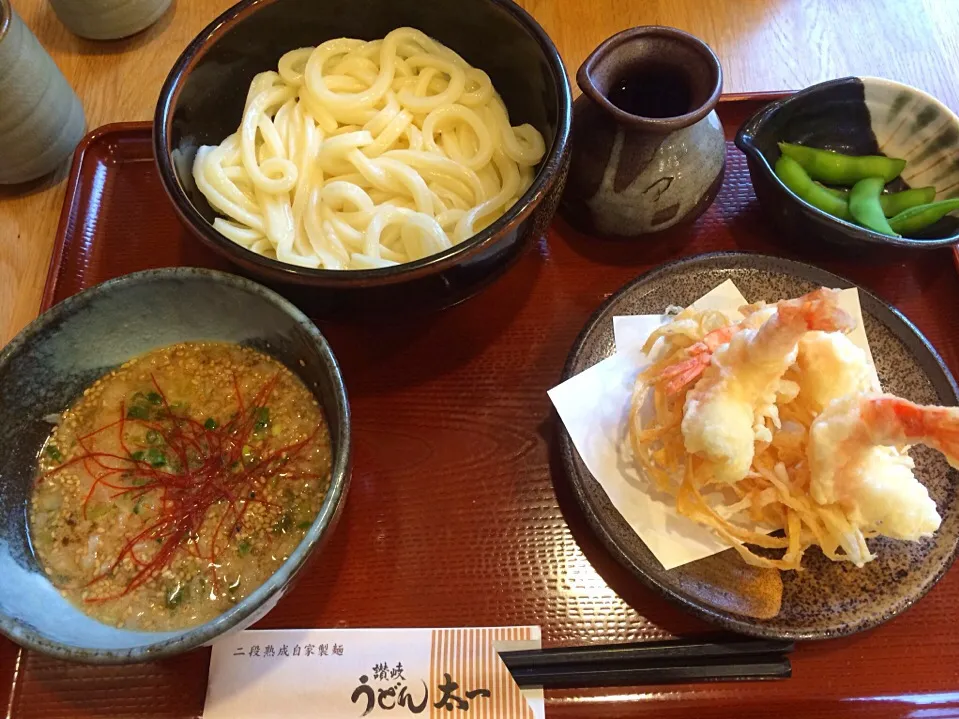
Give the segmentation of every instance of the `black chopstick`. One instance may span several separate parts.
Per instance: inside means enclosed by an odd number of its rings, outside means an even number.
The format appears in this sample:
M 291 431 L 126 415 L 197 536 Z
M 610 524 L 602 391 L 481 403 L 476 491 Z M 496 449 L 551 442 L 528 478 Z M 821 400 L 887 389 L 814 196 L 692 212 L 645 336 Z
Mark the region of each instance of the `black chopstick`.
M 522 686 L 566 687 L 613 686 L 686 682 L 780 679 L 791 677 L 791 666 L 785 655 L 793 650 L 794 643 L 777 640 L 752 639 L 682 639 L 676 640 L 505 652 L 500 655 L 516 681 Z
M 680 639 L 663 641 L 569 647 L 503 652 L 500 656 L 511 671 L 532 667 L 561 666 L 574 663 L 579 664 L 621 662 L 658 662 L 673 659 L 733 659 L 761 655 L 779 655 L 792 652 L 794 643 L 779 640 L 751 639 L 721 641 L 697 639 L 693 640 Z
M 524 670 L 512 674 L 519 687 L 568 688 L 654 685 L 719 681 L 748 681 L 786 679 L 791 676 L 791 665 L 787 658 L 760 662 L 705 664 L 689 664 L 673 666 L 639 665 L 631 667 L 624 665 L 616 665 L 609 667 L 559 668 Z

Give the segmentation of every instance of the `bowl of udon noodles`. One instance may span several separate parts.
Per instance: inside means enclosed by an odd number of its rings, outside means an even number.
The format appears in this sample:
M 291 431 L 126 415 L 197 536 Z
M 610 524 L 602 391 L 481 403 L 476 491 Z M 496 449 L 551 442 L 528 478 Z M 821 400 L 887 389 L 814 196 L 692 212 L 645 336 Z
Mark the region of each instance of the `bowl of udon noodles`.
M 554 44 L 531 16 L 511 0 L 459 0 L 452 2 L 397 0 L 243 0 L 214 21 L 183 51 L 162 89 L 154 121 L 154 145 L 162 183 L 184 224 L 203 243 L 294 299 L 309 298 L 311 312 L 325 317 L 342 311 L 445 307 L 468 297 L 500 275 L 548 227 L 565 182 L 572 99 L 565 69 Z
M 328 344 L 312 322 L 287 300 L 248 279 L 203 269 L 171 268 L 136 273 L 104 283 L 61 302 L 32 323 L 0 353 L 0 632 L 22 646 L 66 660 L 102 664 L 135 663 L 182 653 L 252 624 L 275 607 L 332 532 L 347 494 L 350 472 L 350 412 L 340 370 Z

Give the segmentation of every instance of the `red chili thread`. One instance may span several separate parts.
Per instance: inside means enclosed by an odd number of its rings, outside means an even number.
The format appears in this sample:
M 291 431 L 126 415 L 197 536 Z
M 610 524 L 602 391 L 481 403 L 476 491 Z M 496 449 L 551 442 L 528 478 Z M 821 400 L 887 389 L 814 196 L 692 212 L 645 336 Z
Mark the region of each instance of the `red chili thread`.
M 80 463 L 94 479 L 83 505 L 83 516 L 97 487 L 103 486 L 113 490 L 112 498 L 128 496 L 135 501 L 156 492 L 160 509 L 155 520 L 127 540 L 114 560 L 83 587 L 88 587 L 108 578 L 128 556 L 138 570 L 122 592 L 107 597 L 86 599 L 90 602 L 109 601 L 129 594 L 163 572 L 174 560 L 180 550 L 207 560 L 215 587 L 217 582 L 215 567 L 219 555 L 239 528 L 249 507 L 255 503 L 280 510 L 281 506 L 250 495 L 259 492 L 272 477 L 299 479 L 318 477 L 315 473 L 289 472 L 289 465 L 315 438 L 318 427 L 306 439 L 276 448 L 270 447 L 270 434 L 259 446 L 259 457 L 252 464 L 244 462 L 242 453 L 256 427 L 258 409 L 266 405 L 279 379 L 279 372 L 261 387 L 248 405 L 244 404 L 236 374 L 232 373 L 237 410 L 228 422 L 212 429 L 191 418 L 176 415 L 154 375 L 150 375 L 168 423 L 128 418 L 126 403 L 121 402 L 121 418 L 76 439 L 84 453 L 44 474 L 48 477 Z M 125 431 L 128 423 L 158 432 L 179 463 L 178 471 L 162 469 L 143 459 L 135 459 L 126 442 Z M 117 428 L 119 443 L 128 456 L 96 450 L 87 444 L 93 438 L 112 428 Z M 209 541 L 208 553 L 201 550 L 199 534 L 209 512 L 216 506 L 223 506 L 224 510 Z M 136 546 L 143 541 L 160 542 L 156 552 L 148 560 L 137 555 Z M 106 481 L 118 474 L 132 484 L 123 486 Z M 104 460 L 112 460 L 120 466 L 109 465 Z M 221 541 L 227 526 L 226 541 Z

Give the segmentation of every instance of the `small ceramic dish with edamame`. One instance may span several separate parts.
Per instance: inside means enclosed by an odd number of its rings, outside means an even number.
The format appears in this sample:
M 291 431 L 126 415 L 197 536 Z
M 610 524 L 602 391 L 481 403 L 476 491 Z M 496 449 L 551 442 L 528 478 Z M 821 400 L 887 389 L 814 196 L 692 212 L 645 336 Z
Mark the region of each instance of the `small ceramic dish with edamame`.
M 943 203 L 959 196 L 959 117 L 939 101 L 916 88 L 880 78 L 850 77 L 814 85 L 786 99 L 769 104 L 744 123 L 736 138 L 736 145 L 746 154 L 752 183 L 761 204 L 780 229 L 805 241 L 818 238 L 848 248 L 886 246 L 936 248 L 959 242 L 959 213 L 948 212 L 956 203 Z

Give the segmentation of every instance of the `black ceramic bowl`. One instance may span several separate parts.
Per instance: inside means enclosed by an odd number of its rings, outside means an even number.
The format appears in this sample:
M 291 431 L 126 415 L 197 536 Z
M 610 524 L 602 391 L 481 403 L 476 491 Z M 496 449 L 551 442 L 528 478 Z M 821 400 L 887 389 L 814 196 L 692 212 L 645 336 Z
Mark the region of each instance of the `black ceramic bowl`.
M 557 50 L 542 28 L 513 0 L 304 0 L 243 0 L 211 23 L 188 47 L 176 62 L 161 92 L 154 123 L 154 145 L 162 182 L 184 224 L 202 241 L 252 275 L 285 286 L 284 293 L 307 304 L 312 313 L 328 317 L 343 310 L 447 306 L 473 294 L 511 264 L 532 238 L 542 235 L 552 217 L 565 182 L 571 114 L 571 94 L 566 72 Z M 340 271 L 305 269 L 265 258 L 222 237 L 210 224 L 216 215 L 195 186 L 190 172 L 198 145 L 218 144 L 238 127 L 250 83 L 257 72 L 274 69 L 285 52 L 339 37 L 378 39 L 400 26 L 413 26 L 454 49 L 473 65 L 486 71 L 507 105 L 512 124 L 530 123 L 545 136 L 547 151 L 531 187 L 503 217 L 472 238 L 440 254 L 394 267 L 374 270 Z
M 328 345 L 313 323 L 285 299 L 248 280 L 220 272 L 185 267 L 135 273 L 97 286 L 60 303 L 28 326 L 0 354 L 0 632 L 19 644 L 67 660 L 102 664 L 135 663 L 173 655 L 204 645 L 225 632 L 249 626 L 273 607 L 320 544 L 331 532 L 347 493 L 351 458 L 350 414 L 340 370 Z M 131 358 L 155 348 L 189 340 L 209 340 L 241 343 L 268 353 L 294 371 L 314 393 L 328 420 L 334 453 L 330 488 L 312 528 L 286 562 L 257 590 L 216 619 L 191 629 L 169 632 L 140 632 L 117 629 L 89 618 L 64 599 L 46 577 L 31 549 L 25 510 L 34 484 L 38 453 L 52 426 L 44 418 L 62 412 L 96 379 Z
M 937 248 L 959 242 L 959 217 L 947 216 L 915 237 L 890 237 L 835 218 L 798 198 L 780 182 L 772 169 L 780 155 L 777 142 L 791 142 L 854 155 L 879 154 L 906 159 L 907 166 L 893 188 L 936 186 L 938 200 L 959 196 L 959 162 L 954 161 L 959 149 L 959 118 L 938 100 L 915 88 L 884 79 L 851 77 L 814 85 L 786 99 L 768 105 L 743 124 L 736 137 L 736 145 L 746 154 L 752 182 L 761 205 L 782 231 L 803 242 L 821 239 L 851 249 L 880 247 Z

